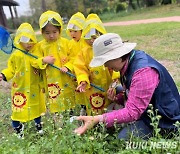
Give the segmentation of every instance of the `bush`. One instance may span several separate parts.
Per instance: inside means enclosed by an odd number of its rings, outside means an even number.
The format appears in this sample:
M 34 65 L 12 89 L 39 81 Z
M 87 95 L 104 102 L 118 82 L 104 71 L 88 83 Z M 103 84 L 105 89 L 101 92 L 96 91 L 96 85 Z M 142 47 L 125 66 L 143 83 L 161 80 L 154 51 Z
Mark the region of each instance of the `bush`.
M 102 13 L 108 13 L 109 11 L 109 9 L 108 8 L 104 8 L 102 11 Z
M 165 5 L 173 3 L 172 2 L 172 0 L 162 0 L 161 5 Z
M 126 9 L 124 5 L 121 3 L 119 3 L 116 8 L 116 13 L 123 11 Z
M 102 13 L 100 9 L 95 10 L 93 9 L 92 9 L 89 11 L 89 15 L 91 13 L 99 14 L 98 15 Z
M 96 14 L 99 14 L 97 15 L 102 14 L 102 11 L 99 9 L 98 9 L 94 12 L 96 12 Z

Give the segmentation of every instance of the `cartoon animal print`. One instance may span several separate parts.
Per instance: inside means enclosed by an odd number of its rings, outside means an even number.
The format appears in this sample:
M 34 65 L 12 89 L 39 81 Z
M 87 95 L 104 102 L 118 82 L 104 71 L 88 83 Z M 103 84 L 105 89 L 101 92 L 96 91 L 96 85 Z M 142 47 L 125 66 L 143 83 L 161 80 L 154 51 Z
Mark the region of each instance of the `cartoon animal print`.
M 22 111 L 24 106 L 26 105 L 26 101 L 27 101 L 26 97 L 23 93 L 17 92 L 16 92 L 13 97 L 12 99 L 13 109 L 14 111 L 18 112 Z
M 103 95 L 101 94 L 95 93 L 91 95 L 90 98 L 90 102 L 92 106 L 92 108 L 98 112 L 98 110 L 102 110 L 105 104 L 105 99 Z
M 49 96 L 52 100 L 53 99 L 57 98 L 58 95 L 60 95 L 60 91 L 61 91 L 60 87 L 56 84 L 50 83 L 52 84 L 48 84 L 48 88 Z

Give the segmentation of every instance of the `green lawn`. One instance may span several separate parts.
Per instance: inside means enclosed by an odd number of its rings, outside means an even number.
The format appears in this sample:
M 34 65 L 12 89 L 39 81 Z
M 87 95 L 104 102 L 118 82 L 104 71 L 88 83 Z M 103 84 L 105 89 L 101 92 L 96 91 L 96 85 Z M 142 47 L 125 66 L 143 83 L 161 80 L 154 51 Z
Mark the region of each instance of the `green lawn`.
M 180 16 L 180 5 L 174 4 L 170 5 L 160 6 L 145 8 L 143 8 L 138 10 L 132 11 L 127 12 L 127 11 L 116 13 L 118 14 L 110 13 L 109 13 L 101 15 L 100 16 L 103 22 L 116 21 L 125 21 L 132 20 L 147 19 L 156 18 L 165 17 L 176 16 Z
M 107 31 L 117 33 L 121 36 L 123 40 L 129 40 L 129 42 L 134 42 L 138 43 L 136 49 L 143 50 L 148 53 L 153 57 L 158 60 L 164 65 L 165 65 L 173 77 L 177 85 L 179 90 L 180 90 L 180 51 L 179 53 L 180 45 L 180 22 L 165 22 L 161 23 L 142 24 L 136 25 L 122 26 L 110 27 L 106 27 Z

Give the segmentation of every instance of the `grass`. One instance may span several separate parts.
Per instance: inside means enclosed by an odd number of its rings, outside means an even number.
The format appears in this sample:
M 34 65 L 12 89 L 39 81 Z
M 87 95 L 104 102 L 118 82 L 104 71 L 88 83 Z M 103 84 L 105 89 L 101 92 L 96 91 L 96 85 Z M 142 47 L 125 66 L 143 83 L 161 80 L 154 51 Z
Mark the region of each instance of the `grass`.
M 122 21 L 135 20 L 144 19 L 159 18 L 163 17 L 178 16 L 180 15 L 180 5 L 174 4 L 170 5 L 160 6 L 145 8 L 143 8 L 138 10 L 132 11 L 125 11 L 117 13 L 118 14 L 113 13 L 109 13 L 101 15 L 100 16 L 103 22 L 116 21 Z
M 165 22 L 161 23 L 142 24 L 136 25 L 122 26 L 110 27 L 106 27 L 107 31 L 117 33 L 121 36 L 123 40 L 129 40 L 129 42 L 134 42 L 138 43 L 136 49 L 143 50 L 159 61 L 164 65 L 166 66 L 170 73 L 173 77 L 177 85 L 179 90 L 180 90 L 180 55 L 179 51 L 180 45 L 180 23 L 178 22 Z
M 1 51 L 0 52 L 0 60 L 1 58 L 0 63 L 0 70 L 1 70 L 7 66 L 7 61 L 9 57 L 9 55 L 4 53 Z
M 178 146 L 175 148 L 165 148 L 149 149 L 149 147 L 144 149 L 126 149 L 126 143 L 123 141 L 117 140 L 117 133 L 120 128 L 117 128 L 114 133 L 107 132 L 107 131 L 102 125 L 89 131 L 84 135 L 80 137 L 72 133 L 75 127 L 77 127 L 76 124 L 69 124 L 69 116 L 68 112 L 63 113 L 64 117 L 63 121 L 65 125 L 60 128 L 55 128 L 52 117 L 53 116 L 48 113 L 44 116 L 42 120 L 44 124 L 45 135 L 41 137 L 36 134 L 33 121 L 26 123 L 25 128 L 25 139 L 21 140 L 17 139 L 17 137 L 13 135 L 13 131 L 10 124 L 11 122 L 10 118 L 11 114 L 11 102 L 10 92 L 7 88 L 6 91 L 1 91 L 0 96 L 0 126 L 1 130 L 0 137 L 0 154 L 12 154 L 16 153 L 25 154 L 38 154 L 51 153 L 84 154 L 99 153 L 97 154 L 112 153 L 122 153 L 126 154 L 133 153 L 180 153 L 179 139 L 172 139 L 167 141 L 173 142 L 177 142 Z M 180 23 L 172 22 L 165 23 L 158 23 L 111 27 L 106 27 L 108 32 L 114 32 L 119 34 L 125 40 L 129 40 L 129 42 L 137 42 L 137 48 L 145 51 L 165 65 L 174 78 L 177 85 L 180 91 L 180 55 L 179 51 L 180 47 Z M 7 60 L 9 56 L 4 53 L 0 52 L 0 71 L 6 67 Z M 124 17 L 124 19 L 135 19 L 140 18 L 137 16 L 150 16 L 150 10 L 146 10 L 143 14 L 137 12 L 135 16 L 131 15 L 127 17 Z M 164 139 L 155 136 L 148 141 L 148 145 L 151 141 L 153 142 L 164 141 Z M 136 138 L 132 139 L 130 141 L 145 142 L 140 139 Z M 170 8 L 178 8 L 172 4 L 172 7 L 168 6 L 169 7 L 164 6 L 162 10 L 166 8 L 170 7 L 168 10 L 172 10 Z M 158 8 L 154 7 L 149 9 L 155 10 Z M 177 14 L 178 10 L 174 9 L 175 14 Z M 154 10 L 151 15 L 155 15 Z M 38 36 L 38 39 L 41 39 L 41 36 Z M 65 32 L 63 32 L 63 36 L 65 36 Z

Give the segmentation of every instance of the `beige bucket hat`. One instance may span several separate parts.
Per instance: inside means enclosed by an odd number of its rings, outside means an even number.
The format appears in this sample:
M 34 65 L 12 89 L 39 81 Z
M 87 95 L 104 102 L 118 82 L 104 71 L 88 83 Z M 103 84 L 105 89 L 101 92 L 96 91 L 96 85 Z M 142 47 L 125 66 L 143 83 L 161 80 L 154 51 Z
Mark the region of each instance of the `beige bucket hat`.
M 128 42 L 123 43 L 121 38 L 118 34 L 112 33 L 109 33 L 102 35 L 95 40 L 93 44 L 93 48 L 94 56 L 91 62 L 90 63 L 90 67 L 95 67 L 103 65 L 106 62 L 110 60 L 116 59 L 125 55 L 132 51 L 136 46 L 136 43 L 126 43 Z

